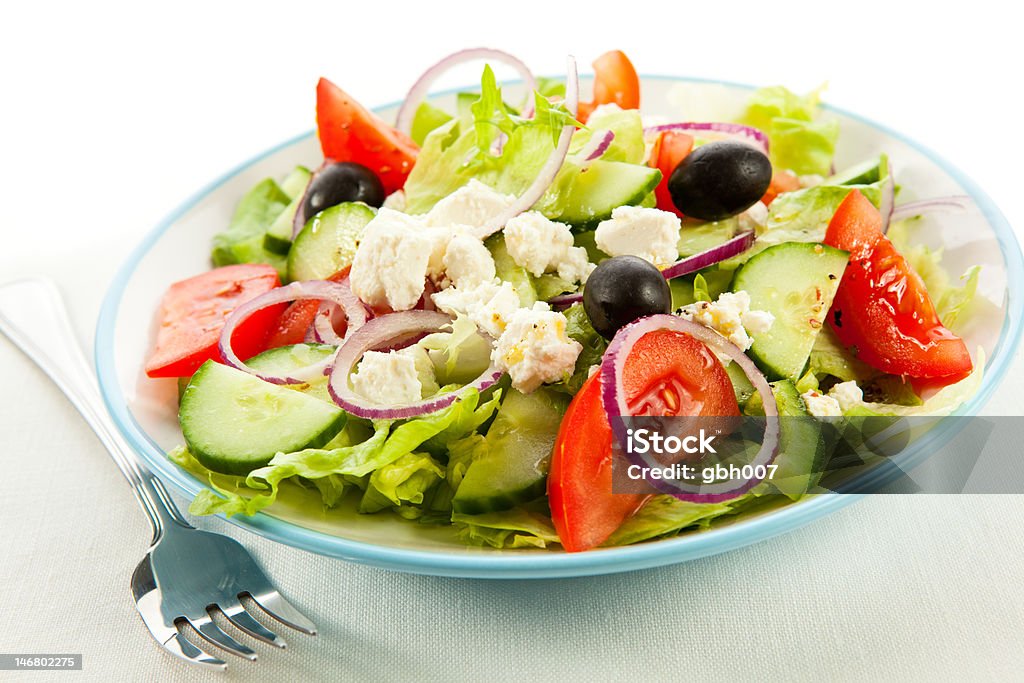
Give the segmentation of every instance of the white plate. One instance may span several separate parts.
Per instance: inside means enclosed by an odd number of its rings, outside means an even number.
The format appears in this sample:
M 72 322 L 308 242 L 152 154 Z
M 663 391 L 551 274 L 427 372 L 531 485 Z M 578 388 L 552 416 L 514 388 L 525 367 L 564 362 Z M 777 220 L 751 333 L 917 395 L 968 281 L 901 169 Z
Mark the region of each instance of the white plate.
M 153 337 L 154 313 L 168 284 L 209 269 L 210 237 L 228 224 L 237 201 L 257 182 L 266 177 L 281 177 L 298 164 L 315 167 L 322 158 L 313 133 L 288 141 L 239 167 L 194 196 L 158 226 L 125 263 L 106 297 L 97 328 L 96 359 L 103 395 L 121 430 L 160 476 L 191 496 L 205 486 L 167 461 L 163 453 L 183 442 L 176 418 L 176 381 L 148 379 L 141 370 Z M 267 537 L 318 553 L 418 573 L 496 578 L 548 577 L 605 573 L 661 565 L 725 551 L 792 529 L 853 501 L 855 496 L 824 495 L 711 530 L 684 534 L 677 538 L 626 547 L 572 554 L 548 550 L 499 550 L 466 547 L 457 541 L 450 529 L 423 527 L 388 514 L 358 515 L 351 509 L 323 511 L 316 501 L 295 490 L 285 492 L 269 511 L 249 518 L 235 516 L 231 521 Z M 969 349 L 984 348 L 988 359 L 983 388 L 961 412 L 977 413 L 1003 373 L 1020 337 L 1024 272 L 1020 248 L 1009 225 L 985 194 L 955 168 L 897 133 L 851 114 L 829 109 L 842 125 L 835 165 L 841 169 L 884 152 L 889 155 L 900 189 L 898 202 L 956 194 L 971 194 L 977 206 L 966 212 L 929 216 L 916 227 L 920 241 L 943 250 L 943 264 L 955 276 L 975 264 L 983 265 L 978 294 L 987 301 L 983 314 L 974 316 L 964 335 Z M 751 89 L 745 86 L 660 77 L 643 77 L 644 113 L 679 120 L 672 103 L 681 86 L 739 109 Z M 450 93 L 432 99 L 442 106 L 453 107 L 454 96 Z M 387 120 L 394 120 L 395 105 L 376 110 Z M 515 85 L 505 89 L 514 96 Z

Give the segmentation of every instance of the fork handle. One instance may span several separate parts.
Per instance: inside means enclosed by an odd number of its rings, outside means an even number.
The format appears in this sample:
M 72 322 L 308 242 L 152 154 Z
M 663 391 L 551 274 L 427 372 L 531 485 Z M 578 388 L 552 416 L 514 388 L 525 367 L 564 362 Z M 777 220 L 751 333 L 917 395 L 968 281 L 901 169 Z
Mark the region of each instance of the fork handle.
M 0 330 L 33 361 L 38 365 L 67 397 L 101 441 L 129 483 L 152 525 L 154 542 L 176 524 L 190 526 L 177 509 L 163 485 L 141 461 L 117 430 L 104 407 L 91 367 L 86 360 L 69 321 L 66 307 L 58 290 L 51 280 L 38 278 L 22 280 L 0 285 Z

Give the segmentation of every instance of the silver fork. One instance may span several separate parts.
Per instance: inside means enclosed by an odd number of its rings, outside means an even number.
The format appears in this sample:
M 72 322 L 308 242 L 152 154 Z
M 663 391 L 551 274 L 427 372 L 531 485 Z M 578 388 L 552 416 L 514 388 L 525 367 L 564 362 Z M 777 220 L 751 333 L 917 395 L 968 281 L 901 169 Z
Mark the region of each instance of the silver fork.
M 118 433 L 104 407 L 94 377 L 74 337 L 61 296 L 52 281 L 29 278 L 0 286 L 0 330 L 51 378 L 96 433 L 132 487 L 154 530 L 150 549 L 132 574 L 131 591 L 140 615 L 156 641 L 171 654 L 194 663 L 222 669 L 227 665 L 216 654 L 221 650 L 255 661 L 256 653 L 220 627 L 213 617 L 219 612 L 237 629 L 259 640 L 283 648 L 286 643 L 252 616 L 250 599 L 277 622 L 314 636 L 316 626 L 283 598 L 243 546 L 230 537 L 195 529 L 180 514 L 164 487 Z M 185 636 L 189 630 L 200 648 Z

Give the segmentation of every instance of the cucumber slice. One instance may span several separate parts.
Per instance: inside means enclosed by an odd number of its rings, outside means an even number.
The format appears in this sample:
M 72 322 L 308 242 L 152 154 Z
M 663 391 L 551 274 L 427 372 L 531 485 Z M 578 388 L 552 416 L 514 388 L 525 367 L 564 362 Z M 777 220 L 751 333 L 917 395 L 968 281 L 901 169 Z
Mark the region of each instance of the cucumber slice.
M 292 281 L 326 279 L 351 264 L 364 228 L 377 213 L 372 208 L 362 202 L 350 202 L 330 207 L 313 216 L 298 235 L 288 255 L 288 279 Z
M 543 388 L 527 395 L 510 389 L 487 433 L 487 454 L 474 461 L 469 467 L 452 501 L 454 511 L 465 514 L 476 514 L 510 509 L 521 503 L 535 499 L 544 494 L 551 453 L 557 436 L 562 416 L 568 406 L 569 396 Z
M 264 236 L 263 247 L 274 254 L 287 255 L 291 247 L 294 216 L 303 199 L 305 189 L 308 184 L 311 174 L 309 170 L 303 167 L 299 166 L 288 175 L 282 183 L 280 188 L 292 199 L 287 207 L 280 213 L 267 230 Z
M 558 204 L 560 211 L 559 215 L 550 217 L 554 220 L 568 223 L 580 230 L 593 228 L 601 221 L 610 217 L 613 210 L 621 205 L 637 205 L 642 203 L 658 184 L 662 176 L 659 170 L 636 164 L 595 160 L 578 177 Z
M 794 383 L 788 380 L 781 380 L 771 384 L 772 389 L 781 418 L 780 431 L 779 453 L 774 462 L 778 466 L 771 481 L 771 486 L 793 500 L 799 498 L 815 485 L 820 477 L 820 465 L 825 453 L 825 443 L 821 424 L 808 413 Z
M 245 372 L 208 360 L 194 375 L 184 393 L 179 410 L 179 419 L 185 440 L 196 459 L 208 469 L 226 474 L 243 475 L 265 465 L 279 452 L 291 452 L 324 445 L 345 425 L 346 414 L 337 407 L 302 393 L 265 382 Z
M 246 361 L 246 365 L 263 374 L 274 376 L 287 376 L 299 369 L 320 362 L 335 351 L 335 347 L 321 344 L 296 344 L 268 350 Z M 330 404 L 335 405 L 327 390 L 328 376 L 324 375 L 307 383 L 280 385 L 284 388 L 297 390 L 320 399 Z
M 768 332 L 757 335 L 749 353 L 758 366 L 772 379 L 797 379 L 802 375 L 818 332 L 823 324 L 848 260 L 848 252 L 824 245 L 812 243 L 786 242 L 768 248 L 754 256 L 738 270 L 733 281 L 733 290 L 746 290 L 751 298 L 751 308 L 771 312 L 776 319 Z

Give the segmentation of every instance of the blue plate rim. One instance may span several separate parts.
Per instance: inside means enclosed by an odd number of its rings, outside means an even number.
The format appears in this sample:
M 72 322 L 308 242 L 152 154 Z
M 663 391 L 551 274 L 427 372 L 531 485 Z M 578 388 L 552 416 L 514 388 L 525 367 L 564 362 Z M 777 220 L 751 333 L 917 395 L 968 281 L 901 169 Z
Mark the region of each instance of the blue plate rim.
M 274 541 L 319 554 L 410 573 L 472 578 L 510 579 L 584 576 L 629 571 L 676 563 L 721 553 L 791 531 L 859 500 L 862 494 L 823 494 L 736 524 L 645 544 L 596 550 L 584 553 L 493 551 L 438 552 L 381 546 L 328 535 L 260 512 L 252 517 L 231 517 L 228 522 Z M 119 268 L 105 295 L 97 322 L 94 359 L 103 400 L 122 435 L 164 479 L 185 495 L 193 496 L 204 486 L 168 461 L 162 449 L 141 429 L 128 409 L 116 375 L 113 336 L 119 308 L 127 284 L 142 258 L 166 231 L 198 203 L 235 176 L 264 159 L 315 134 L 312 130 L 281 142 L 224 173 L 190 196 L 150 231 Z M 1007 315 L 978 393 L 955 413 L 965 415 L 977 414 L 999 385 L 1020 342 L 1024 301 L 1015 295 L 1024 283 L 1024 256 L 1012 227 L 989 196 L 963 172 L 939 155 L 905 135 L 865 117 L 826 104 L 825 109 L 872 127 L 922 153 L 964 188 L 979 207 L 996 234 L 1007 269 Z M 647 74 L 640 79 L 712 84 L 754 90 L 749 84 L 705 78 Z M 398 107 L 400 101 L 375 107 L 374 111 Z M 466 88 L 453 88 L 431 96 L 451 94 Z

